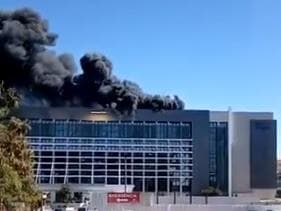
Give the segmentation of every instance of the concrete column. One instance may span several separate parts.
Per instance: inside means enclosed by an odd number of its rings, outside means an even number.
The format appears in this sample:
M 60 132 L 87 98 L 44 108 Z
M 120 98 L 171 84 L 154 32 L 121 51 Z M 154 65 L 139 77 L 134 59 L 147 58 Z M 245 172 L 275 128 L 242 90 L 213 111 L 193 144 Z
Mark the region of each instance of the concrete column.
M 233 132 L 233 116 L 231 107 L 229 107 L 228 112 L 228 196 L 231 197 L 232 195 L 232 150 Z

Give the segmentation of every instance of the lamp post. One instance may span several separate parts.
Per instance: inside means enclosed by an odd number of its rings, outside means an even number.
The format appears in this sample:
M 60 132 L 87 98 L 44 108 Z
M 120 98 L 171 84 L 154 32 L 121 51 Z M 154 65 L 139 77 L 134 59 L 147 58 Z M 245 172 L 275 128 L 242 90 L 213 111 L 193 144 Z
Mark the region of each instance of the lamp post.
M 192 204 L 192 179 L 190 179 L 189 182 L 190 189 L 189 198 L 189 204 Z
M 174 204 L 176 204 L 176 196 L 177 188 L 180 184 L 179 180 L 175 179 L 174 179 L 172 183 L 173 184 L 174 198 Z
M 159 204 L 159 194 L 157 189 L 156 192 L 156 204 Z

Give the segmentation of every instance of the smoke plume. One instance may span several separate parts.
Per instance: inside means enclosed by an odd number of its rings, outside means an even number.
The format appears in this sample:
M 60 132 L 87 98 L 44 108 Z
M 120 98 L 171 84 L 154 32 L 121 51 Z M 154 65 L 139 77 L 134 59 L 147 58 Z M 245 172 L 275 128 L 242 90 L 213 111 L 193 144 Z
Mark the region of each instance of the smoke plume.
M 112 72 L 113 66 L 110 60 L 102 54 L 90 53 L 85 54 L 80 60 L 80 64 L 82 69 L 82 74 L 76 75 L 77 68 L 73 58 L 70 54 L 57 55 L 47 47 L 54 46 L 58 36 L 48 30 L 48 22 L 40 17 L 36 12 L 30 9 L 25 8 L 8 12 L 0 11 L 0 80 L 4 81 L 6 86 L 15 87 L 23 97 L 23 104 L 59 106 L 86 106 L 93 107 L 98 105 L 107 108 L 115 109 L 122 113 L 131 113 L 139 108 L 144 109 L 163 110 L 184 109 L 184 102 L 176 96 L 172 98 L 168 96 L 152 95 L 146 94 L 142 90 L 136 83 L 126 80 L 119 80 Z

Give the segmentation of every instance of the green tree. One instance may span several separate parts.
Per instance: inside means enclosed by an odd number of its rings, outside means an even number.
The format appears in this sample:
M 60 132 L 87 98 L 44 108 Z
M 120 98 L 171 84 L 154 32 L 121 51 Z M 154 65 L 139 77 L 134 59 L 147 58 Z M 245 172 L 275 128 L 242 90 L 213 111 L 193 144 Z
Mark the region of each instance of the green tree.
M 276 192 L 276 198 L 281 198 L 281 189 L 277 189 Z
M 211 196 L 219 196 L 223 195 L 222 191 L 218 188 L 217 188 L 210 186 L 205 189 L 201 190 L 201 192 L 205 197 L 205 204 L 208 204 L 208 197 Z
M 41 199 L 41 195 L 36 186 L 33 179 L 32 164 L 32 153 L 29 148 L 25 137 L 29 129 L 29 127 L 27 123 L 15 117 L 10 117 L 9 115 L 11 110 L 18 106 L 19 97 L 16 94 L 15 90 L 5 88 L 2 82 L 0 84 L 0 204 L 11 210 L 14 204 L 18 202 L 31 206 L 38 203 Z
M 70 189 L 68 185 L 62 185 L 61 189 L 58 192 L 57 190 L 56 197 L 56 202 L 63 203 L 67 204 L 66 205 L 72 202 L 72 195 Z

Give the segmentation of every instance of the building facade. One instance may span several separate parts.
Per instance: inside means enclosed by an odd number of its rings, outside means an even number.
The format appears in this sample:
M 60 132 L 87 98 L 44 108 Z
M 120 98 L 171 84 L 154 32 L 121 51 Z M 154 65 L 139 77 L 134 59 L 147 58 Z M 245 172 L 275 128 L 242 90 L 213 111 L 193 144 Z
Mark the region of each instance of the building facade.
M 228 151 L 227 155 L 228 163 L 228 186 L 228 195 L 243 195 L 248 196 L 249 194 L 264 198 L 272 197 L 275 195 L 276 183 L 276 163 L 277 157 L 276 146 L 277 142 L 276 133 L 276 121 L 273 117 L 273 113 L 269 112 L 230 112 L 213 111 L 209 113 L 211 122 L 223 123 L 227 122 L 228 126 L 227 134 L 228 140 Z M 217 154 L 224 154 L 224 150 L 217 150 Z M 218 174 L 226 174 L 221 171 L 222 167 L 218 172 Z
M 34 170 L 36 182 L 45 190 L 55 190 L 62 184 L 70 184 L 81 190 L 113 192 L 118 191 L 122 192 L 127 191 L 162 193 L 177 192 L 182 195 L 187 194 L 199 195 L 201 191 L 209 186 L 218 187 L 226 195 L 253 193 L 257 190 L 266 191 L 274 190 L 276 185 L 276 124 L 272 113 L 252 112 L 216 112 L 204 110 L 179 110 L 155 112 L 148 110 L 138 110 L 134 116 L 121 116 L 109 111 L 94 111 L 88 108 L 22 108 L 15 113 L 29 121 L 32 129 L 28 135 L 29 142 L 34 154 Z M 267 173 L 263 175 L 264 169 Z

